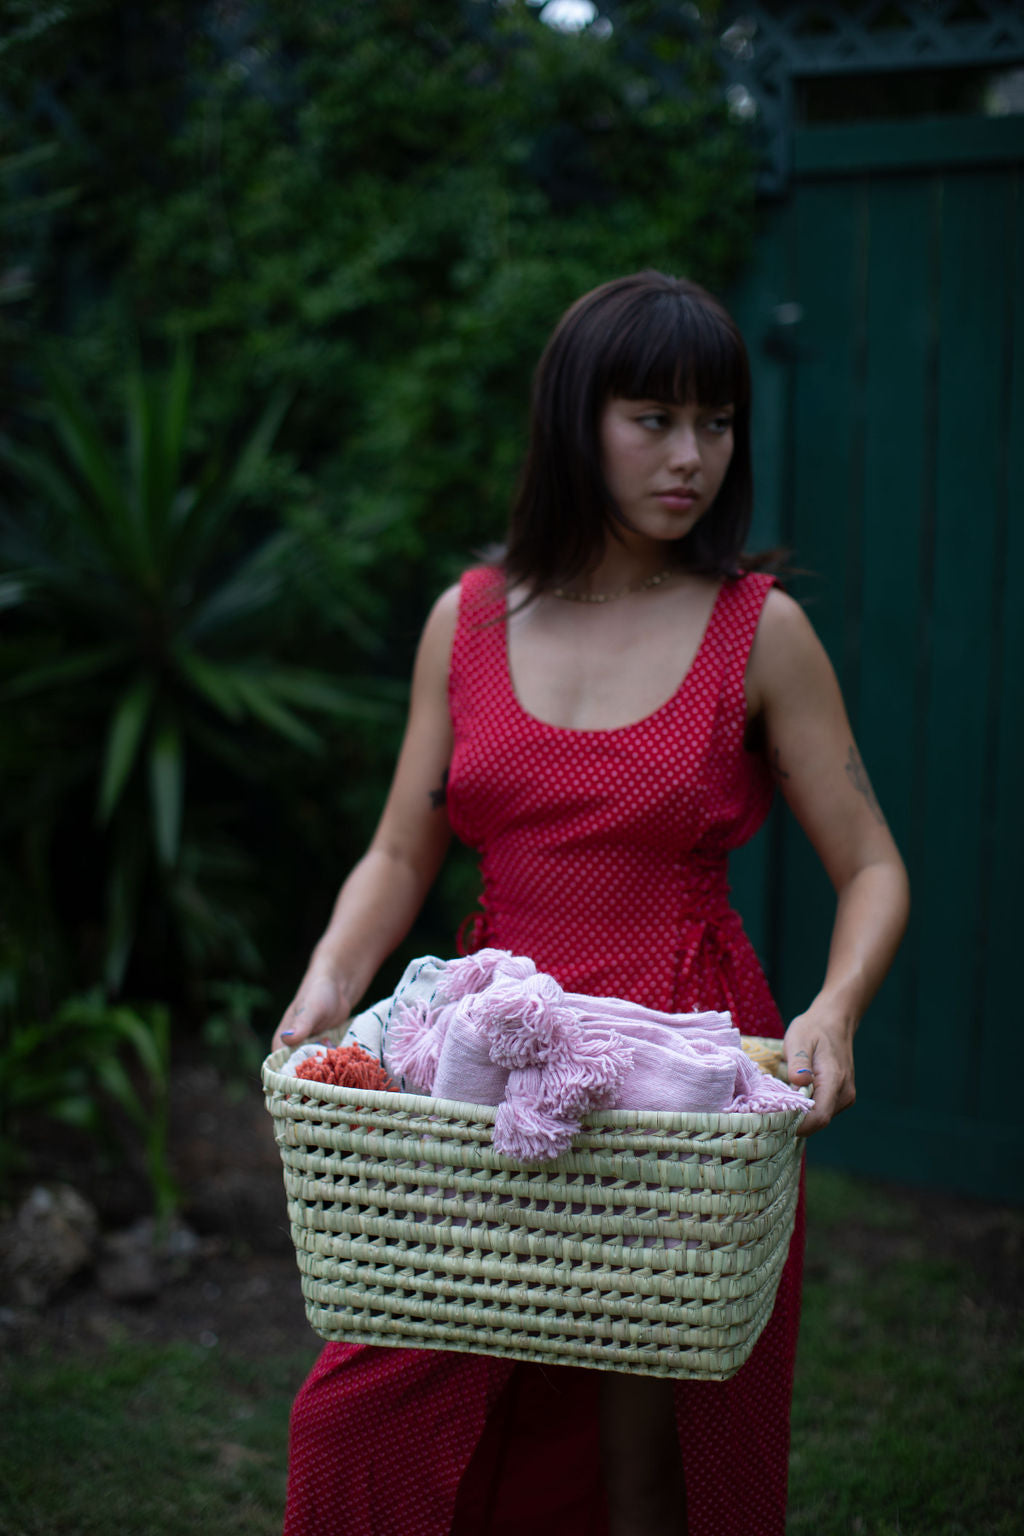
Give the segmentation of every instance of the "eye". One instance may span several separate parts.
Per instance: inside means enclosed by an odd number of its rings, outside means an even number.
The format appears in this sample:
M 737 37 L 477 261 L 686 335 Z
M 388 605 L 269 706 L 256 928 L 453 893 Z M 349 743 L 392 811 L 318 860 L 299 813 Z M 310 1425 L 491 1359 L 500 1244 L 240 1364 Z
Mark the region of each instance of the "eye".
M 637 423 L 652 431 L 660 430 L 666 427 L 668 423 L 668 412 L 658 412 L 648 411 L 638 415 L 635 419 Z
M 705 429 L 718 436 L 724 435 L 732 429 L 734 418 L 731 412 L 715 414 L 704 422 Z

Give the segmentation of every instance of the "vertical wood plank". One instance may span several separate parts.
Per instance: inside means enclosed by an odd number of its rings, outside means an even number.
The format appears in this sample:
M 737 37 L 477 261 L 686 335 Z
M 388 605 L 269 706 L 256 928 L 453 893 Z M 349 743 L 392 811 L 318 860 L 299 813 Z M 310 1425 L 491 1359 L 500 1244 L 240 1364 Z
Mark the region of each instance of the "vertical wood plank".
M 870 242 L 870 214 L 864 181 L 834 185 L 813 183 L 796 189 L 796 298 L 804 308 L 795 393 L 795 438 L 792 525 L 796 561 L 812 574 L 796 584 L 799 595 L 848 692 L 847 608 L 859 580 L 848 559 L 850 530 L 860 528 L 861 392 L 858 384 L 864 292 L 864 261 Z M 787 1019 L 806 1008 L 822 982 L 834 909 L 834 896 L 815 853 L 791 817 L 787 820 L 780 853 L 779 893 L 782 928 L 777 983 L 780 1006 Z
M 930 606 L 931 683 L 926 720 L 928 771 L 921 798 L 926 835 L 916 875 L 918 932 L 923 958 L 917 974 L 918 1018 L 914 1092 L 916 1102 L 965 1109 L 965 1089 L 970 1080 L 978 1007 L 974 955 L 981 940 L 979 869 L 992 667 L 988 640 L 997 555 L 996 528 L 1001 485 L 1000 425 L 1003 416 L 1007 224 L 1004 172 L 951 173 L 944 178 L 941 234 L 943 255 L 935 460 L 936 515 L 934 580 Z
M 1004 1109 L 1007 1025 L 1020 1011 L 1013 956 L 1024 871 L 1024 814 L 1018 785 L 1024 746 L 1024 330 L 1024 193 L 1021 164 L 1002 154 L 987 168 L 951 168 L 937 141 L 935 162 L 808 174 L 790 192 L 794 263 L 787 298 L 805 305 L 800 340 L 810 352 L 795 372 L 792 504 L 779 500 L 779 526 L 791 519 L 797 560 L 819 574 L 801 588 L 811 616 L 838 669 L 866 762 L 911 870 L 915 900 L 908 942 L 857 1046 L 861 1104 L 809 1149 L 812 1158 L 965 1188 L 981 1184 L 997 1198 L 1021 1198 L 1021 1179 L 1005 1166 L 1016 1135 Z M 780 901 L 781 962 L 773 979 L 785 1014 L 805 1006 L 819 981 L 833 905 L 814 856 L 790 823 L 773 876 Z
M 788 298 L 792 216 L 789 204 L 774 203 L 762 209 L 756 261 L 749 266 L 743 278 L 725 298 L 746 342 L 751 363 L 752 385 L 751 431 L 755 498 L 749 549 L 755 551 L 777 547 L 785 541 L 783 522 L 787 491 L 786 445 L 789 439 L 784 366 L 769 348 L 775 309 Z M 775 970 L 773 864 L 774 818 L 750 843 L 731 857 L 729 874 L 733 904 L 740 913 L 750 940 L 770 978 Z
M 931 560 L 921 556 L 930 539 L 933 440 L 929 379 L 933 348 L 933 308 L 940 259 L 933 214 L 940 188 L 937 176 L 873 177 L 869 195 L 873 230 L 866 298 L 866 351 L 862 404 L 865 420 L 864 494 L 858 534 L 861 544 L 860 609 L 855 621 L 858 670 L 848 701 L 859 745 L 877 794 L 904 857 L 912 863 L 916 765 L 915 742 L 919 724 L 917 667 L 924 589 Z M 912 932 L 871 1011 L 858 1041 L 857 1064 L 861 1100 L 906 1102 L 914 1056 L 915 1004 L 914 936 Z
M 982 833 L 983 860 L 980 875 L 987 898 L 984 926 L 976 957 L 977 1020 L 974 1035 L 970 1108 L 984 1122 L 1002 1118 L 1004 1113 L 1008 1022 L 1020 1014 L 1020 989 L 1013 956 L 1019 947 L 1024 885 L 1024 797 L 1021 790 L 1021 767 L 1024 755 L 1024 519 L 1020 516 L 1024 501 L 1024 174 L 1019 168 L 1006 176 L 1007 224 L 1009 228 L 1004 343 L 1004 398 L 1000 421 L 1003 483 L 999 490 L 996 560 L 1001 582 L 993 594 L 992 628 L 994 685 L 991 696 L 990 735 L 993 745 L 990 781 L 986 786 Z

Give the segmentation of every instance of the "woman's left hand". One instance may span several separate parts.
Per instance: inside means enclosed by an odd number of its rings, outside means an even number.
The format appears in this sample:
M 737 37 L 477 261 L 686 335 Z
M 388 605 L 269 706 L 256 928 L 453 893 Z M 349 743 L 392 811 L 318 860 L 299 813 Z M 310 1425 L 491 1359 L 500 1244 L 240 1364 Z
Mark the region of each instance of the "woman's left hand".
M 820 1005 L 813 1005 L 808 1011 L 792 1020 L 785 1035 L 787 1069 L 790 1082 L 796 1087 L 811 1086 L 815 1106 L 805 1115 L 798 1134 L 805 1137 L 823 1128 L 839 1113 L 853 1104 L 856 1098 L 853 1055 L 853 1028 L 847 1020 L 830 1016 Z

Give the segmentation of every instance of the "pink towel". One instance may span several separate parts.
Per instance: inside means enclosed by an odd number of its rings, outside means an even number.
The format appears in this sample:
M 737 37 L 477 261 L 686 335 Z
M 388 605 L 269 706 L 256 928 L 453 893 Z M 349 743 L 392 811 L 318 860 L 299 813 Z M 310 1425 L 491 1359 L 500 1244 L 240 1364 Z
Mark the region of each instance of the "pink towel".
M 434 1097 L 484 1105 L 499 1105 L 503 1099 L 509 1077 L 509 1068 L 493 1059 L 489 1035 L 480 1028 L 467 1004 L 474 1002 L 473 995 L 466 995 L 456 1004 L 447 1005 L 444 1010 L 443 1041 L 429 1091 Z
M 674 1014 L 658 1011 L 623 999 L 596 997 L 570 993 L 565 995 L 565 1000 L 584 1022 L 594 1021 L 618 1026 L 627 1024 L 633 1033 L 648 1025 L 656 1030 L 669 1029 L 675 1033 L 694 1034 L 726 1044 L 740 1045 L 740 1032 L 734 1027 L 729 1012 L 701 1012 L 689 1014 Z
M 729 1108 L 735 1096 L 738 1051 L 699 1038 L 687 1039 L 681 1037 L 670 1044 L 658 1044 L 642 1038 L 634 1042 L 634 1062 L 615 1101 L 615 1108 L 669 1111 L 721 1112 Z
M 431 998 L 394 999 L 385 1066 L 409 1088 L 442 1098 L 497 1106 L 493 1139 L 496 1150 L 523 1162 L 554 1158 L 568 1149 L 586 1114 L 601 1108 L 680 1112 L 758 1113 L 809 1108 L 811 1102 L 793 1088 L 764 1073 L 745 1055 L 728 1013 L 664 1014 L 626 1001 L 565 993 L 553 978 L 537 971 L 532 961 L 492 949 L 447 964 Z

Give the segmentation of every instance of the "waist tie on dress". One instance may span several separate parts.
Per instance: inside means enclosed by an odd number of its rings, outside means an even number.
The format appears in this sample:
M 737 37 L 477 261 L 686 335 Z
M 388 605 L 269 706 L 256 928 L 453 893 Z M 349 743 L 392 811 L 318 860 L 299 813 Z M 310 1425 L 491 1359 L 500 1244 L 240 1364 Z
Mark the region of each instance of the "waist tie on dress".
M 673 1006 L 676 1011 L 727 1010 L 736 1017 L 738 1004 L 738 991 L 735 972 L 735 945 L 744 938 L 741 920 L 730 905 L 726 859 L 691 855 L 680 865 L 682 914 L 680 918 Z
M 489 922 L 486 904 L 481 897 L 479 905 L 480 909 L 469 913 L 460 923 L 456 932 L 456 952 L 458 956 L 463 957 L 473 954 L 490 945 Z

